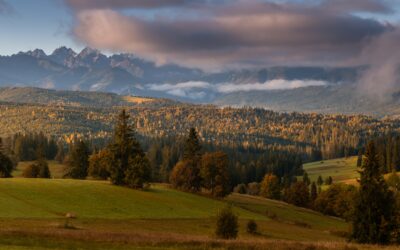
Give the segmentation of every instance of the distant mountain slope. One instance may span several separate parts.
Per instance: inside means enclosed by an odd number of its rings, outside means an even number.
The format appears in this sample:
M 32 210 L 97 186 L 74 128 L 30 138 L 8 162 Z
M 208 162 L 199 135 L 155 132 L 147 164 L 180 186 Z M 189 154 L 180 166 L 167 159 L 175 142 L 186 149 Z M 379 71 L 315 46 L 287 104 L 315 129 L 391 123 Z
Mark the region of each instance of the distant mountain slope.
M 329 113 L 360 114 L 372 115 L 381 117 L 386 116 L 400 116 L 400 100 L 397 93 L 382 99 L 373 98 L 361 92 L 354 83 L 338 85 L 320 86 L 315 86 L 283 90 L 262 91 L 238 92 L 227 94 L 217 98 L 214 104 L 225 106 L 237 106 L 235 107 L 246 106 L 261 107 L 277 111 L 291 111 L 306 112 Z
M 13 88 L 0 88 L 0 101 L 16 103 L 28 103 L 43 104 L 47 105 L 56 104 L 71 106 L 85 106 L 102 107 L 125 106 L 131 106 L 139 104 L 165 105 L 174 103 L 174 101 L 163 99 L 148 98 L 129 96 L 124 96 L 112 93 L 98 92 L 71 91 L 65 90 L 55 90 L 27 87 L 19 88 L 15 87 Z
M 61 47 L 49 55 L 39 49 L 8 56 L 0 56 L 0 87 L 32 87 L 59 90 L 69 90 L 116 93 L 123 95 L 147 96 L 158 98 L 165 98 L 194 103 L 211 103 L 223 106 L 255 106 L 280 111 L 318 112 L 325 113 L 359 113 L 380 116 L 400 116 L 400 102 L 398 93 L 380 100 L 360 94 L 355 85 L 360 74 L 366 68 L 362 66 L 356 67 L 272 67 L 253 69 L 241 69 L 207 73 L 197 69 L 168 64 L 160 66 L 153 62 L 146 61 L 129 54 L 104 55 L 99 51 L 87 47 L 78 53 L 69 48 Z M 98 94 L 61 92 L 27 89 L 9 89 L 0 91 L 0 101 L 48 103 L 66 102 L 84 105 L 120 105 L 126 101 L 115 95 L 102 93 Z
M 118 93 L 132 93 L 136 95 L 148 95 L 160 97 L 172 97 L 183 100 L 190 100 L 200 102 L 209 101 L 220 94 L 213 85 L 224 83 L 236 84 L 261 83 L 275 79 L 298 80 L 317 80 L 332 83 L 354 81 L 358 68 L 295 67 L 276 67 L 253 69 L 243 69 L 224 71 L 217 73 L 207 73 L 197 69 L 168 64 L 160 66 L 153 62 L 143 60 L 130 54 L 119 54 L 107 56 L 96 50 L 87 47 L 78 53 L 69 48 L 61 47 L 49 55 L 39 49 L 7 56 L 0 56 L 0 86 L 27 86 L 48 88 L 52 89 L 102 91 Z M 191 90 L 192 82 L 204 82 L 211 85 L 205 88 Z M 173 91 L 165 88 L 165 84 L 173 85 L 187 83 L 183 89 L 178 86 Z M 195 95 L 187 94 L 192 91 Z

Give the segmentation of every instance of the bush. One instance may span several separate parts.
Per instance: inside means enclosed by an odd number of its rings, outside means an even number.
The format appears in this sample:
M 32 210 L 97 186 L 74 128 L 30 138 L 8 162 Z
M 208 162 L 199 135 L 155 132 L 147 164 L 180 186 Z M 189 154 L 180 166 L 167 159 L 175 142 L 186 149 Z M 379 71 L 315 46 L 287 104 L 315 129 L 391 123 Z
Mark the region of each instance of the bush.
M 22 176 L 25 178 L 37 178 L 38 174 L 39 176 L 39 170 L 40 172 L 38 165 L 34 163 L 35 164 L 31 164 L 26 167 L 23 171 Z
M 231 206 L 227 206 L 218 213 L 217 218 L 216 236 L 219 238 L 226 239 L 234 239 L 237 237 L 238 231 L 238 218 L 233 212 Z
M 43 160 L 38 160 L 38 161 L 34 163 L 27 166 L 24 170 L 22 174 L 23 177 L 26 178 L 49 178 L 51 177 L 49 168 L 47 162 Z
M 247 232 L 251 234 L 257 234 L 257 227 L 258 227 L 255 221 L 253 220 L 249 220 L 247 224 Z
M 246 194 L 247 192 L 246 185 L 242 183 L 243 184 L 238 184 L 234 189 L 233 191 L 236 193 L 242 194 Z
M 247 188 L 247 192 L 249 195 L 253 195 L 255 196 L 259 195 L 260 191 L 260 184 L 256 182 L 251 182 L 253 183 L 249 183 Z

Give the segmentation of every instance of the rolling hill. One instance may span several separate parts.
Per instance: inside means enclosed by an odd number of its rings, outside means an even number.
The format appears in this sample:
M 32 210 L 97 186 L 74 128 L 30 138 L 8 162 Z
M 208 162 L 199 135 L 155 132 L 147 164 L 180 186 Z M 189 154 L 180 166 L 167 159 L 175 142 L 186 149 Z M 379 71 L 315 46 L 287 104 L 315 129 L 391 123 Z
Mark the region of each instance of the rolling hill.
M 114 186 L 102 181 L 55 179 L 32 179 L 14 178 L 10 179 L 0 179 L 0 220 L 2 224 L 0 231 L 0 250 L 2 244 L 42 248 L 56 243 L 60 249 L 76 249 L 70 245 L 96 249 L 99 242 L 104 247 L 112 243 L 111 249 L 137 249 L 138 245 L 152 245 L 161 249 L 175 245 L 176 249 L 197 249 L 196 245 L 216 244 L 212 236 L 214 228 L 213 218 L 219 209 L 229 203 L 233 204 L 234 211 L 240 218 L 240 233 L 239 244 L 246 248 L 256 244 L 276 244 L 271 239 L 302 241 L 335 241 L 343 246 L 343 239 L 336 234 L 347 229 L 347 224 L 342 220 L 322 215 L 306 209 L 297 208 L 285 203 L 244 195 L 234 194 L 223 200 L 216 200 L 193 194 L 180 192 L 159 184 L 153 185 L 146 191 L 140 191 Z M 245 225 L 248 219 L 255 219 L 259 225 L 260 235 L 253 236 L 245 232 Z M 73 213 L 77 218 L 69 222 L 76 230 L 68 230 L 63 227 L 66 213 Z M 268 217 L 265 211 L 276 212 L 276 217 Z M 64 238 L 68 235 L 69 241 Z M 231 249 L 244 249 L 240 247 Z M 39 239 L 49 239 L 44 241 Z
M 303 168 L 308 174 L 311 181 L 317 181 L 318 176 L 322 176 L 323 180 L 329 176 L 331 176 L 334 182 L 341 182 L 349 184 L 355 184 L 356 180 L 359 176 L 357 165 L 357 156 L 353 156 L 355 157 L 342 158 L 327 160 L 308 163 L 304 164 Z

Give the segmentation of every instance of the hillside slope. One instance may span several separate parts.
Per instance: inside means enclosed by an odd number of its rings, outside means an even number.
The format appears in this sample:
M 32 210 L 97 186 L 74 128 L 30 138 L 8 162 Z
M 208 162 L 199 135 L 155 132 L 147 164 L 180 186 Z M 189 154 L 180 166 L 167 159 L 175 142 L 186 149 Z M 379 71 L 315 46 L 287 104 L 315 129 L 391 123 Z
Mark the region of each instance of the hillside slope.
M 24 87 L 14 88 L 16 87 L 5 87 L 0 89 L 0 102 L 21 103 L 35 104 L 52 105 L 72 106 L 93 107 L 103 107 L 126 106 L 134 106 L 139 104 L 162 105 L 173 104 L 174 102 L 170 100 L 164 99 L 147 98 L 130 96 L 125 96 L 112 93 L 100 92 L 77 91 L 59 90 L 44 89 L 40 88 Z
M 289 112 L 293 111 L 302 112 L 311 112 L 333 114 L 337 113 L 348 114 L 362 114 L 371 115 L 379 117 L 389 116 L 396 117 L 400 115 L 400 103 L 397 92 L 392 94 L 394 95 L 381 98 L 372 97 L 358 88 L 356 84 L 337 84 L 339 85 L 315 86 L 282 90 L 237 92 L 224 95 L 217 98 L 214 102 L 216 105 L 241 107 L 246 106 L 260 107 L 277 111 L 282 111 Z

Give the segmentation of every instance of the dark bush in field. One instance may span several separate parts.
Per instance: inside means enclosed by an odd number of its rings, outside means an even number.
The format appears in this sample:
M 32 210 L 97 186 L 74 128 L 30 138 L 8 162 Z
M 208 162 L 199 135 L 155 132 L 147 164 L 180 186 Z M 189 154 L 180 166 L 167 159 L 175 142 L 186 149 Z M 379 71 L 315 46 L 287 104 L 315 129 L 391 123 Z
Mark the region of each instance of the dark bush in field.
M 247 228 L 246 228 L 248 233 L 253 234 L 257 234 L 257 227 L 258 227 L 255 221 L 253 220 L 249 220 L 247 224 Z
M 40 160 L 36 162 L 27 166 L 24 170 L 22 174 L 23 177 L 28 178 L 50 178 L 51 176 L 49 168 L 47 162 L 44 160 Z
M 226 239 L 234 239 L 237 237 L 238 231 L 238 218 L 233 212 L 231 206 L 227 206 L 218 213 L 217 218 L 216 236 L 219 238 Z

